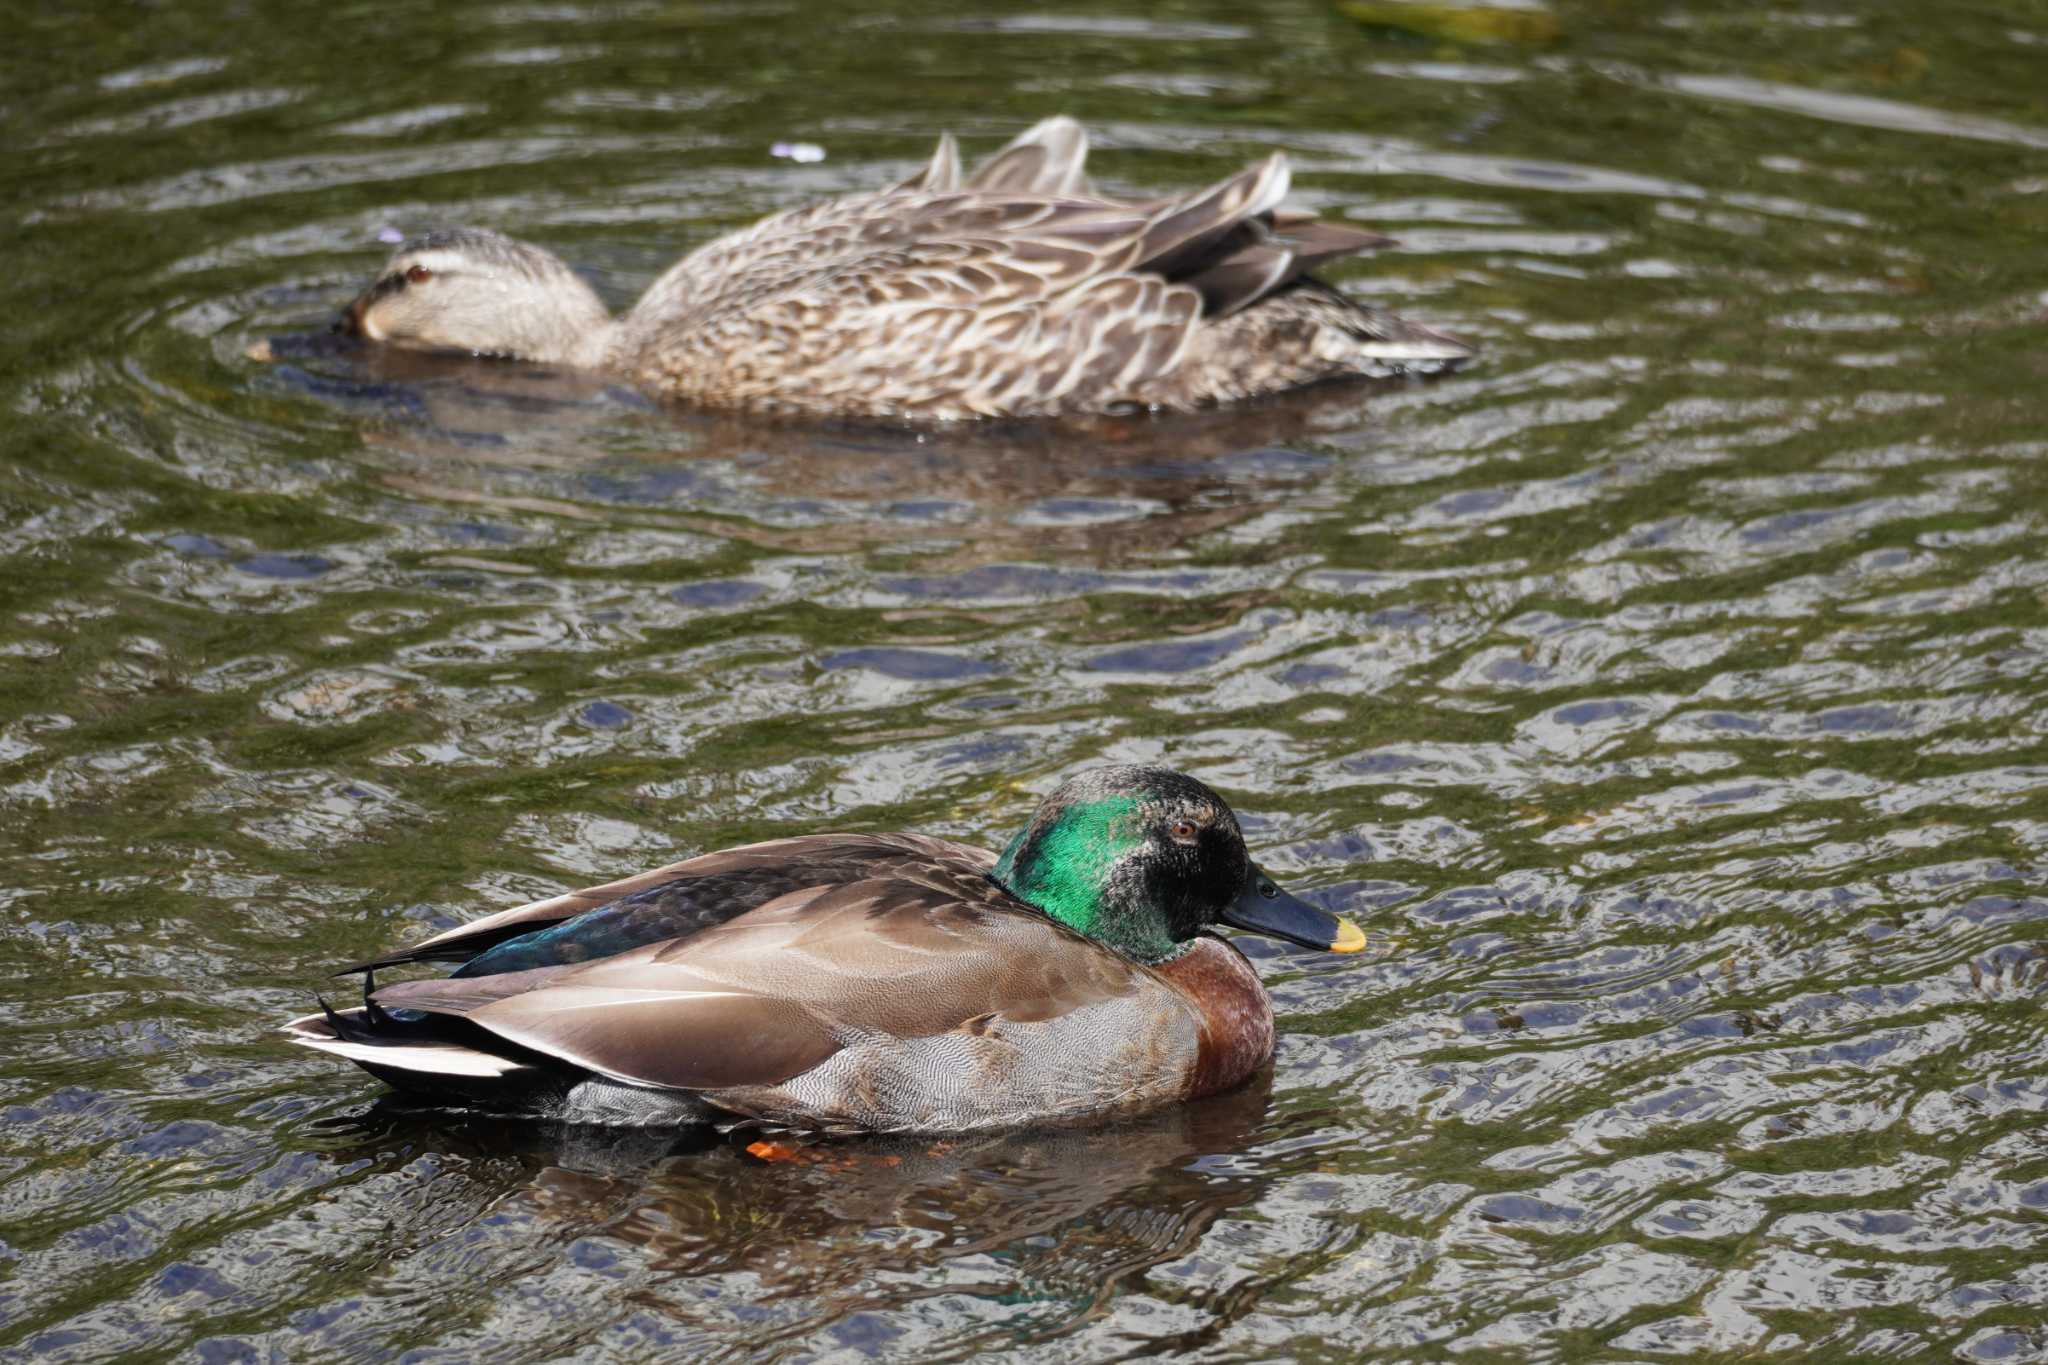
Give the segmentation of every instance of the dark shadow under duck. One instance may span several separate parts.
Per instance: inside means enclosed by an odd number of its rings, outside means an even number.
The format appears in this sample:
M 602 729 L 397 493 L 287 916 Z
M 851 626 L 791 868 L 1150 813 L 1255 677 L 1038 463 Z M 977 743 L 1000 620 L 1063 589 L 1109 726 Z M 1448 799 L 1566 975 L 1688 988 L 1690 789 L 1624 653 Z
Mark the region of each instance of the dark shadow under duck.
M 459 962 L 450 977 L 367 987 L 362 1007 L 305 1016 L 285 1026 L 294 1041 L 353 1061 L 395 1086 L 435 1098 L 588 1123 L 747 1122 L 829 1132 L 949 1133 L 1135 1114 L 1238 1086 L 1268 1061 L 1275 1041 L 1271 1004 L 1253 968 L 1212 926 L 1226 925 L 1336 952 L 1365 945 L 1356 926 L 1284 893 L 1253 865 L 1230 807 L 1200 782 L 1159 768 L 1113 767 L 1082 773 L 1048 797 L 1002 855 L 921 835 L 822 834 L 744 846 L 497 914 L 348 970 L 365 972 L 416 962 Z
M 1315 267 L 1390 240 L 1281 207 L 1291 175 L 1280 153 L 1200 192 L 1137 203 L 1097 195 L 1082 175 L 1088 140 L 1080 125 L 1062 116 L 1042 121 L 965 179 L 950 135 L 921 175 L 889 188 L 787 211 L 697 248 L 657 279 L 628 313 L 618 319 L 567 265 L 545 250 L 475 227 L 433 233 L 404 245 L 343 315 L 343 329 L 391 345 L 484 355 L 612 373 L 660 396 L 715 409 L 920 421 L 1095 414 L 1132 409 L 1191 410 L 1341 379 L 1441 373 L 1472 354 L 1466 343 L 1354 300 L 1312 278 Z

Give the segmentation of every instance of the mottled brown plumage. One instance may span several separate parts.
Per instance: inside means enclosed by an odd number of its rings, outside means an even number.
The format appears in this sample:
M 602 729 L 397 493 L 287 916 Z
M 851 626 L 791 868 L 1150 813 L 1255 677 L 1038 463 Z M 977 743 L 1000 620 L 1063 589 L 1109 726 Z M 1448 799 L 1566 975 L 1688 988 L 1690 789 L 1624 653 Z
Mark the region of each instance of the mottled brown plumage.
M 921 175 L 895 186 L 783 212 L 693 251 L 657 280 L 628 314 L 614 321 L 576 275 L 545 251 L 478 229 L 432 234 L 401 249 L 346 315 L 350 327 L 373 340 L 605 370 L 628 376 L 651 392 L 704 407 L 926 421 L 1091 414 L 1133 407 L 1193 410 L 1333 379 L 1444 371 L 1471 353 L 1466 344 L 1350 299 L 1308 277 L 1310 269 L 1388 239 L 1281 208 L 1290 178 L 1279 153 L 1197 194 L 1127 204 L 1098 196 L 1083 177 L 1087 136 L 1070 118 L 1040 123 L 964 181 L 950 136 Z

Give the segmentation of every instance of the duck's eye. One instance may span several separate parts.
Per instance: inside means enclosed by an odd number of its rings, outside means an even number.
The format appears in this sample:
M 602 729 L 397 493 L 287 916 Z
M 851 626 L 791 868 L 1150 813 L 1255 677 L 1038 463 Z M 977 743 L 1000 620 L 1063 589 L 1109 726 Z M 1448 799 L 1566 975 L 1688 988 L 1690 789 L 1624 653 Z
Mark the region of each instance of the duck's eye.
M 425 266 L 415 263 L 406 270 L 405 277 L 408 282 L 415 285 L 423 284 L 433 278 L 433 272 Z
M 1181 820 L 1174 823 L 1171 830 L 1172 837 L 1179 842 L 1190 843 L 1195 841 L 1198 833 L 1197 826 L 1190 820 Z

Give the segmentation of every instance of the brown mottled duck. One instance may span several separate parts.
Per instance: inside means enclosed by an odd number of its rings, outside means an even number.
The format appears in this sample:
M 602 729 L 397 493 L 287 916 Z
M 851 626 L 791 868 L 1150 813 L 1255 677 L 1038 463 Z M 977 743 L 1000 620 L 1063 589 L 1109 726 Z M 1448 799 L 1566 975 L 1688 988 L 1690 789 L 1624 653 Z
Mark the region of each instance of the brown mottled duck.
M 693 250 L 657 279 L 627 314 L 614 318 L 592 289 L 554 254 L 479 227 L 438 231 L 405 244 L 343 315 L 342 328 L 375 342 L 595 370 L 622 376 L 656 395 L 704 408 L 919 422 L 1199 409 L 1339 379 L 1441 373 L 1472 353 L 1466 343 L 1352 299 L 1312 277 L 1314 267 L 1390 240 L 1283 208 L 1290 169 L 1278 153 L 1199 193 L 1125 203 L 1099 196 L 1083 176 L 1088 136 L 1071 118 L 1044 120 L 965 178 L 950 134 L 921 175 L 891 187 L 782 212 Z

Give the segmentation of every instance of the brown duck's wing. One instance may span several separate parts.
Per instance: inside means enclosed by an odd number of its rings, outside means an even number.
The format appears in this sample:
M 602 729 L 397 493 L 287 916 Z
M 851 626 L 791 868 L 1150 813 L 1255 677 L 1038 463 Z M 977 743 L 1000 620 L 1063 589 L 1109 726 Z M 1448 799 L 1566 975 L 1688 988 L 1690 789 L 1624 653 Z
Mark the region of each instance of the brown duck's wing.
M 1230 223 L 1212 217 L 1243 206 L 1240 196 L 1214 190 L 1145 204 L 1118 204 L 1084 193 L 1052 193 L 1030 176 L 1031 188 L 987 184 L 948 185 L 948 144 L 915 185 L 829 200 L 776 214 L 692 251 L 656 280 L 626 319 L 625 345 L 630 350 L 677 339 L 695 328 L 713 328 L 721 345 L 731 346 L 752 308 L 801 295 L 847 276 L 870 280 L 928 257 L 942 264 L 960 253 L 1001 257 L 1005 243 L 1018 243 L 1027 253 L 1042 245 L 1064 260 L 1078 248 L 1091 264 L 1088 270 L 1051 276 L 1047 293 L 1092 274 L 1112 273 L 1139 264 L 1146 232 L 1156 220 L 1164 224 L 1154 246 L 1163 249 L 1209 228 L 1223 231 Z M 1040 158 L 1046 151 L 1035 144 L 1028 150 Z M 1266 174 L 1263 166 L 1244 174 Z
M 896 192 L 952 193 L 961 188 L 961 163 L 957 143 L 951 133 L 944 133 L 941 137 L 931 159 L 920 173 L 891 187 Z
M 814 334 L 800 343 L 811 352 L 801 391 L 780 383 L 760 397 L 796 410 L 866 410 L 879 415 L 945 418 L 976 416 L 1029 416 L 1106 407 L 1175 368 L 1191 341 L 1203 308 L 1200 293 L 1150 275 L 1123 273 L 1083 281 L 1050 298 L 1010 298 L 978 304 L 914 300 L 868 310 L 876 334 L 865 344 L 846 339 L 828 351 Z M 1017 270 L 1018 254 L 1000 262 L 952 264 L 946 273 L 952 280 L 989 281 L 989 294 L 1012 292 L 1000 276 Z M 923 272 L 896 277 L 874 291 L 925 288 Z M 1030 258 L 1052 270 L 1069 268 L 1048 255 Z M 1014 292 L 1036 292 L 1035 283 Z
M 687 401 L 785 411 L 923 418 L 1045 415 L 1147 401 L 1180 366 L 1203 319 L 1243 311 L 1299 279 L 1313 265 L 1381 239 L 1277 208 L 1290 183 L 1285 159 L 1277 154 L 1200 192 L 1140 205 L 1052 195 L 1036 187 L 1072 179 L 1041 166 L 1066 140 L 1056 132 L 998 155 L 997 163 L 1033 168 L 977 177 L 956 194 L 890 193 L 839 200 L 778 216 L 694 253 L 651 288 L 624 328 L 626 362 L 649 387 Z
M 964 193 L 908 205 L 840 255 L 840 267 L 780 294 L 749 302 L 737 317 L 687 329 L 643 350 L 640 376 L 652 387 L 713 404 L 754 405 L 785 410 L 944 418 L 983 415 L 1033 415 L 1098 405 L 1173 368 L 1202 312 L 1201 294 L 1141 269 L 1152 214 L 1145 207 Z M 753 339 L 736 350 L 728 342 L 734 331 Z
M 1084 174 L 1089 139 L 1083 126 L 1067 116 L 1056 116 L 1045 119 L 1011 142 L 975 171 L 965 186 L 973 190 L 1026 193 L 1054 197 L 1080 197 L 1090 193 Z
M 552 960 L 506 961 L 498 970 L 513 970 L 585 960 L 660 940 L 681 938 L 798 891 L 858 881 L 914 863 L 981 872 L 994 864 L 994 855 L 976 848 L 916 834 L 819 834 L 764 842 L 706 854 L 627 878 L 514 907 L 441 933 L 411 947 L 343 970 L 352 971 L 422 961 L 466 962 L 511 939 L 553 927 L 596 910 L 605 912 L 602 923 L 592 922 L 582 940 L 549 945 L 558 954 Z
M 1271 229 L 1257 219 L 1244 224 L 1203 261 L 1189 265 L 1184 280 L 1203 294 L 1205 317 L 1221 319 L 1266 299 L 1297 282 L 1324 263 L 1361 251 L 1391 244 L 1393 238 L 1315 219 Z
M 962 193 L 899 206 L 861 232 L 851 259 L 831 279 L 879 291 L 878 302 L 902 297 L 893 286 L 906 273 L 924 287 L 910 294 L 922 302 L 977 307 L 1053 299 L 1065 291 L 1124 273 L 1146 273 L 1178 282 L 1253 240 L 1277 243 L 1271 229 L 1272 215 L 1289 184 L 1285 158 L 1277 154 L 1203 191 L 1180 198 L 1135 204 L 1023 191 L 997 192 L 971 183 Z
M 628 1084 L 711 1091 L 772 1089 L 817 1070 L 843 1051 L 944 1036 L 979 1037 L 1076 1018 L 1104 1006 L 1146 1007 L 1191 1040 L 1196 1027 L 1177 993 L 1147 971 L 1015 904 L 977 873 L 930 867 L 917 874 L 886 877 L 789 896 L 684 941 L 651 946 L 593 963 L 504 976 L 396 984 L 377 991 L 376 1003 L 458 1016 L 510 1042 Z M 1120 1018 L 1115 1026 L 1128 1037 L 1137 1021 Z

